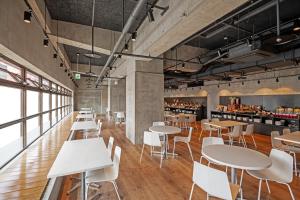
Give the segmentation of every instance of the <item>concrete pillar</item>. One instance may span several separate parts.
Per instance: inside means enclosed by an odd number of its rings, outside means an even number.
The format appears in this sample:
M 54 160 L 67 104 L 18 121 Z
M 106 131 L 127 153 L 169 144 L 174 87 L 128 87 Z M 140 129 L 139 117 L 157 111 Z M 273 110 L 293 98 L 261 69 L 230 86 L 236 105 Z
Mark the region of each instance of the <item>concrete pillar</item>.
M 124 79 L 114 80 L 110 80 L 108 86 L 108 95 L 109 95 L 108 99 L 109 111 L 113 112 L 111 113 L 118 111 L 125 111 L 126 109 L 126 82 L 125 77 Z
M 147 62 L 143 61 L 136 61 L 133 59 L 131 59 L 126 62 L 127 67 L 126 88 L 126 136 L 130 139 L 132 143 L 137 144 L 141 144 L 143 139 L 143 132 L 149 129 L 153 121 L 159 121 L 163 120 L 163 109 L 164 87 L 163 66 L 163 62 L 155 60 Z

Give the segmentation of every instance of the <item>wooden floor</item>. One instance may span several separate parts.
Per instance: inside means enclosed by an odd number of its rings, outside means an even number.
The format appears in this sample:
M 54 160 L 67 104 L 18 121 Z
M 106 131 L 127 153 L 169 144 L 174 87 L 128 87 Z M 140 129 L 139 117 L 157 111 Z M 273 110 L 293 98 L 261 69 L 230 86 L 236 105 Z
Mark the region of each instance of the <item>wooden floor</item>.
M 176 159 L 170 158 L 164 161 L 161 170 L 159 167 L 159 158 L 149 156 L 149 149 L 146 149 L 141 165 L 139 162 L 139 158 L 141 150 L 141 145 L 133 145 L 125 136 L 125 127 L 116 127 L 111 123 L 105 121 L 103 128 L 102 134 L 106 143 L 110 135 L 115 138 L 115 145 L 119 145 L 122 149 L 120 168 L 120 173 L 117 182 L 120 194 L 122 199 L 133 200 L 177 200 L 188 199 L 192 183 L 192 169 L 193 163 L 188 152 L 186 145 L 178 143 L 176 146 L 176 152 L 180 154 Z M 262 195 L 261 199 L 276 200 L 287 200 L 291 199 L 286 186 L 281 185 L 274 183 L 270 183 L 272 193 L 269 195 L 265 186 L 263 183 Z M 258 181 L 245 173 L 243 184 L 244 198 L 252 200 L 257 199 Z M 268 154 L 271 148 L 269 137 L 260 135 L 255 136 L 258 146 L 258 150 L 264 153 Z M 79 190 L 70 195 L 66 195 L 66 192 L 74 183 L 66 176 L 61 199 L 66 200 L 75 200 L 79 199 Z M 94 199 L 117 199 L 112 184 L 108 183 L 102 185 L 101 189 L 103 192 L 102 196 Z M 200 142 L 198 139 L 199 131 L 194 132 L 191 144 L 194 157 L 198 162 L 200 158 Z M 296 199 L 300 199 L 300 178 L 295 176 L 291 186 Z M 197 188 L 194 191 L 193 199 L 206 199 L 206 195 L 201 189 Z M 172 140 L 170 139 L 170 147 L 172 151 Z M 183 135 L 188 134 L 185 131 Z M 93 194 L 90 190 L 89 194 Z M 251 149 L 254 147 L 250 145 Z
M 39 140 L 31 146 L 7 168 L 3 170 L 0 174 L 0 200 L 5 199 L 6 200 L 11 199 L 34 200 L 40 198 L 47 183 L 47 174 L 63 143 L 67 139 L 69 135 L 69 131 L 72 123 L 72 116 L 67 116 L 52 129 L 48 132 Z

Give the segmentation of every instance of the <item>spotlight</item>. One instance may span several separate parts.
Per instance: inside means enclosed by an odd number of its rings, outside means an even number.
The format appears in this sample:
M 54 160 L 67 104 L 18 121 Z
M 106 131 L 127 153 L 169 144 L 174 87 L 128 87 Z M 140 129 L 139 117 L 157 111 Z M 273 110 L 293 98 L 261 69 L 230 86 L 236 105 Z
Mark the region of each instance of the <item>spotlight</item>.
M 185 63 L 183 62 L 182 64 L 182 68 L 185 68 Z
M 60 63 L 60 67 L 63 67 L 65 65 L 62 63 Z
M 55 52 L 53 55 L 53 58 L 57 59 L 55 58 L 57 58 L 57 54 Z
M 70 76 L 70 73 L 68 73 L 68 76 Z
M 282 40 L 283 39 L 279 36 L 277 36 L 276 41 L 278 43 L 280 43 Z
M 119 53 L 118 58 L 121 58 L 123 56 L 120 54 Z
M 43 43 L 44 47 L 48 47 L 49 43 L 49 40 L 47 36 L 43 41 Z
M 219 88 L 220 86 L 218 83 L 217 87 Z
M 126 52 L 128 51 L 129 47 L 129 45 L 127 44 L 125 44 L 124 49 Z
M 118 83 L 117 79 L 116 81 L 115 79 L 114 84 L 117 85 Z
M 242 81 L 242 85 L 244 85 L 244 81 Z
M 260 84 L 260 80 L 258 80 L 257 83 Z
M 112 67 L 110 65 L 109 70 L 112 70 Z
M 231 85 L 229 81 L 228 85 L 230 88 Z
M 30 10 L 26 11 L 24 11 L 24 22 L 29 23 L 31 23 L 32 11 Z
M 298 80 L 300 80 L 300 76 L 298 76 Z
M 67 73 L 67 69 L 65 69 L 64 72 Z
M 252 45 L 252 41 L 249 39 L 247 39 L 247 44 L 250 48 Z
M 225 40 L 228 40 L 228 37 L 226 36 L 225 35 L 223 39 Z
M 131 39 L 132 41 L 136 41 L 137 35 L 137 31 L 134 31 L 132 34 Z
M 277 76 L 276 78 L 276 82 L 279 82 L 279 78 Z
M 148 18 L 149 22 L 154 22 L 155 21 L 153 13 L 153 9 L 151 7 L 147 13 Z
M 300 19 L 298 19 L 294 21 L 293 30 L 294 32 L 295 30 L 295 32 L 300 30 Z

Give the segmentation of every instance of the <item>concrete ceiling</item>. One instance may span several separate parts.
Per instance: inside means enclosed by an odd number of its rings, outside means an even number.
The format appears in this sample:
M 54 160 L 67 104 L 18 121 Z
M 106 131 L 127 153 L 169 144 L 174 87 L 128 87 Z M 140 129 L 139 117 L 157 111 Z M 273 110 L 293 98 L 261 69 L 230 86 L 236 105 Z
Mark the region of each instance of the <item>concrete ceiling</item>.
M 86 25 L 91 25 L 92 21 L 92 6 L 93 0 L 45 0 L 48 9 L 53 20 L 54 19 Z M 101 28 L 117 31 L 122 31 L 122 21 L 123 19 L 122 14 L 123 9 L 121 0 L 96 0 L 95 7 L 95 26 Z M 136 0 L 124 0 L 125 4 L 124 12 L 125 14 L 124 16 L 125 24 L 134 8 L 136 4 Z M 146 12 L 147 6 L 145 5 L 144 11 L 140 14 L 134 24 L 130 30 L 130 32 L 134 32 L 138 26 L 144 19 L 146 16 Z M 153 0 L 152 0 L 147 1 L 152 4 Z
M 84 55 L 84 54 L 91 53 L 91 51 L 75 47 L 74 46 L 64 45 L 64 47 L 71 62 L 72 63 L 77 63 L 77 55 L 75 54 L 79 53 L 79 64 L 84 64 L 88 65 L 89 63 L 89 58 L 85 56 Z M 95 66 L 104 66 L 108 58 L 108 55 L 102 54 L 96 54 L 101 56 L 101 58 L 97 59 L 93 59 L 91 60 L 91 64 Z
M 276 26 L 276 6 L 272 6 L 272 7 L 262 12 L 239 23 L 236 27 L 237 28 L 231 27 L 213 36 L 208 38 L 204 37 L 198 37 L 187 43 L 186 45 L 191 45 L 191 46 L 203 48 L 212 50 L 217 49 L 227 44 L 237 40 L 245 37 L 249 37 L 254 30 L 254 33 L 258 33 L 271 27 Z M 280 18 L 281 22 L 288 21 L 300 17 L 299 9 L 300 7 L 300 0 L 283 0 L 280 4 Z M 237 20 L 244 15 L 245 15 L 263 5 L 273 1 L 274 0 L 265 0 L 260 3 L 237 16 L 233 19 L 227 21 L 225 22 L 229 24 L 233 22 L 233 20 Z M 204 34 L 204 36 L 220 28 L 224 27 L 224 25 L 220 25 L 211 31 Z M 230 39 L 227 41 L 223 40 L 225 35 Z M 241 28 L 238 31 L 237 27 Z M 222 18 L 224 18 L 228 15 L 226 15 Z M 243 29 L 247 31 L 243 31 Z M 234 13 L 235 11 L 231 12 Z M 230 15 L 231 13 L 227 14 Z

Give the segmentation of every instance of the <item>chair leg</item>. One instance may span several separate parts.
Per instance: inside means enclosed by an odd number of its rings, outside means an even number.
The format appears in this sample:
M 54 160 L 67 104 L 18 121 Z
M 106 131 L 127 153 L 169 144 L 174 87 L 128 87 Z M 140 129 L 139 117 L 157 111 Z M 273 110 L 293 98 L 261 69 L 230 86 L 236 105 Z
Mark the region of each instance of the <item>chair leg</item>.
M 203 129 L 202 127 L 198 140 L 202 140 L 201 139 L 203 133 Z
M 271 193 L 270 186 L 269 188 L 268 180 L 266 180 L 266 184 L 268 191 L 269 195 Z
M 260 200 L 261 190 L 262 179 L 259 180 L 259 185 L 258 196 L 258 200 Z
M 140 164 L 142 159 L 144 149 L 144 145 L 143 143 L 142 151 L 140 157 Z M 151 146 L 151 148 L 152 148 L 152 147 Z
M 160 165 L 160 169 L 162 167 L 163 155 L 163 148 L 161 148 L 161 154 Z
M 245 148 L 247 148 L 247 145 L 246 140 L 244 135 L 242 135 L 242 137 L 243 143 Z
M 194 188 L 195 183 L 193 183 L 190 194 L 189 199 L 190 200 L 192 199 L 192 196 Z
M 174 139 L 173 150 L 173 159 L 175 157 L 175 153 L 176 141 Z
M 188 148 L 190 153 L 190 155 L 192 159 L 192 161 L 194 161 L 191 148 L 188 142 L 187 144 Z M 173 155 L 174 155 L 174 154 L 173 153 Z
M 295 152 L 291 153 L 293 154 L 294 160 L 294 166 L 295 170 L 294 168 L 295 172 L 295 176 L 297 176 L 298 172 L 297 174 L 297 164 L 296 153 Z
M 201 164 L 203 157 L 203 156 L 201 156 L 199 161 Z
M 115 181 L 112 181 L 113 184 L 118 198 L 120 200 L 121 199 L 118 192 L 118 188 Z
M 251 135 L 255 148 L 257 148 L 257 146 L 253 135 L 251 133 Z
M 295 198 L 291 189 L 290 185 L 288 184 L 286 184 L 289 190 L 292 200 L 295 200 Z

